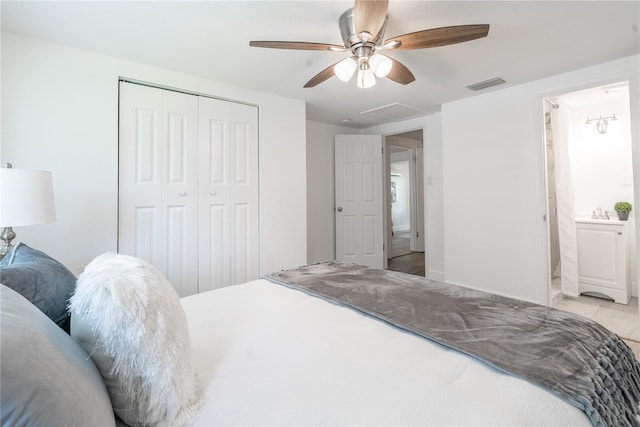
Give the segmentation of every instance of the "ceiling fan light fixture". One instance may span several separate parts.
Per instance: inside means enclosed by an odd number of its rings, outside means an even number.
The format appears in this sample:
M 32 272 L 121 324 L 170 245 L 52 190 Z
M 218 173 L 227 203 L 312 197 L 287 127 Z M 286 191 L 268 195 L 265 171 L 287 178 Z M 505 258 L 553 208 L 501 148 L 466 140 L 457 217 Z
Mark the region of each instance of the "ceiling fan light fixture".
M 364 89 L 372 87 L 376 84 L 376 80 L 374 72 L 371 68 L 365 69 L 361 68 L 358 72 L 357 80 L 357 84 L 359 88 L 364 88 Z
M 350 80 L 358 68 L 357 84 L 361 89 L 374 86 L 377 78 L 387 77 L 394 82 L 405 85 L 415 81 L 415 77 L 407 67 L 392 57 L 375 54 L 376 50 L 391 49 L 411 50 L 438 47 L 471 41 L 488 36 L 490 24 L 475 24 L 457 25 L 421 30 L 387 39 L 384 38 L 388 17 L 389 0 L 355 0 L 354 5 L 340 16 L 338 24 L 343 42 L 343 46 L 333 44 L 292 41 L 250 41 L 249 46 L 256 47 L 301 50 L 326 51 L 350 51 L 351 57 L 328 66 L 313 77 L 303 87 L 312 88 L 334 76 L 345 82 Z
M 334 72 L 337 77 L 342 81 L 346 82 L 350 80 L 354 73 L 356 69 L 357 65 L 353 58 L 349 57 L 337 63 L 334 68 Z
M 383 78 L 387 76 L 391 70 L 393 65 L 392 61 L 387 57 L 383 55 L 378 54 L 374 54 L 369 60 L 370 67 L 372 68 L 375 74 L 379 78 Z

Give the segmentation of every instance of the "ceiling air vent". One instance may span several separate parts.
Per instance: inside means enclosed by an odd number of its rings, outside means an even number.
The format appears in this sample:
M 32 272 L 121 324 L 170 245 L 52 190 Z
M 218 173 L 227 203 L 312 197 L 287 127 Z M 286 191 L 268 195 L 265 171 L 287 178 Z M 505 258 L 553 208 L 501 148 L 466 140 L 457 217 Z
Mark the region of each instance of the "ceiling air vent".
M 472 90 L 477 91 L 490 87 L 506 83 L 506 81 L 501 78 L 497 77 L 465 86 Z
M 425 111 L 400 103 L 394 103 L 383 106 L 360 112 L 360 114 L 391 121 L 398 121 L 426 114 Z

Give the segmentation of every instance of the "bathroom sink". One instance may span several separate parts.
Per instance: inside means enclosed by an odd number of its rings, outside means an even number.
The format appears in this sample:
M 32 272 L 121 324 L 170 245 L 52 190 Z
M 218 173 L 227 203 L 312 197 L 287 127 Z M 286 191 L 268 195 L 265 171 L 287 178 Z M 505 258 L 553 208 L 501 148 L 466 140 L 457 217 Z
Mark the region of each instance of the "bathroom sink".
M 629 222 L 630 221 L 621 221 L 619 220 L 615 217 L 608 219 L 595 219 L 584 217 L 579 217 L 574 220 L 577 222 L 583 223 L 604 224 L 625 224 Z

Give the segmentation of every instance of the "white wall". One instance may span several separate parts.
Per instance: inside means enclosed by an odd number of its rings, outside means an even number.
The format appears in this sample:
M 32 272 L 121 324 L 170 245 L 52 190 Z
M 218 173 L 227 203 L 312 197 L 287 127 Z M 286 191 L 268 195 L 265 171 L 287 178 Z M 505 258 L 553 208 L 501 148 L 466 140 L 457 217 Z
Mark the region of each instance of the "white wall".
M 619 201 L 632 202 L 633 196 L 632 175 L 633 177 L 629 106 L 628 96 L 604 103 L 572 106 L 568 106 L 571 119 L 569 135 L 569 150 L 576 216 L 590 217 L 595 209 L 599 206 L 615 218 L 614 204 Z M 611 116 L 615 112 L 618 120 L 610 122 L 606 134 L 600 134 L 596 129 L 596 122 L 585 124 L 587 117 Z M 558 98 L 561 103 L 563 98 Z
M 555 95 L 629 79 L 632 97 L 631 116 L 634 120 L 634 163 L 637 169 L 639 152 L 638 136 L 639 57 L 634 56 L 517 86 L 495 91 L 442 105 L 443 168 L 445 273 L 447 281 L 544 304 L 548 303 L 547 229 L 543 218 L 546 213 L 543 132 L 543 97 Z M 640 178 L 636 169 L 634 187 L 638 188 Z
M 260 273 L 264 274 L 284 268 L 305 264 L 307 259 L 305 106 L 303 102 L 236 87 L 90 52 L 3 32 L 2 37 L 2 125 L 0 157 L 2 162 L 12 162 L 15 168 L 52 170 L 57 208 L 58 223 L 17 229 L 18 239 L 50 254 L 78 272 L 94 257 L 106 251 L 117 251 L 118 111 L 118 78 L 123 77 L 259 105 L 260 184 Z
M 335 209 L 334 186 L 335 178 L 334 169 L 335 155 L 334 134 L 357 134 L 356 130 L 340 126 L 336 126 L 314 121 L 307 121 L 306 129 L 307 143 L 307 177 L 306 181 L 307 189 L 307 250 L 308 262 L 311 263 L 335 259 Z
M 433 280 L 445 281 L 445 266 L 444 233 L 445 218 L 444 214 L 443 155 L 442 120 L 441 112 L 427 117 L 424 137 L 425 145 L 424 155 L 425 167 L 425 208 L 427 240 L 426 257 L 428 265 L 427 277 Z

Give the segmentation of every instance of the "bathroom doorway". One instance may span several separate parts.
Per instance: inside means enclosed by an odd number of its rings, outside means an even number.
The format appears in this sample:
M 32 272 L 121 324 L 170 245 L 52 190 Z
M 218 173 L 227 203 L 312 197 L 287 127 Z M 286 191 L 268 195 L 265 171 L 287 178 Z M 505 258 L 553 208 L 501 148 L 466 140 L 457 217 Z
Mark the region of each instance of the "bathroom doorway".
M 550 306 L 582 315 L 598 322 L 640 348 L 640 316 L 638 310 L 637 252 L 633 214 L 628 221 L 620 221 L 614 208 L 615 202 L 630 202 L 635 210 L 640 207 L 634 199 L 631 124 L 628 82 L 619 82 L 584 90 L 545 98 L 545 133 L 549 246 L 548 250 L 550 271 L 549 284 Z M 609 241 L 613 246 L 607 247 Z

